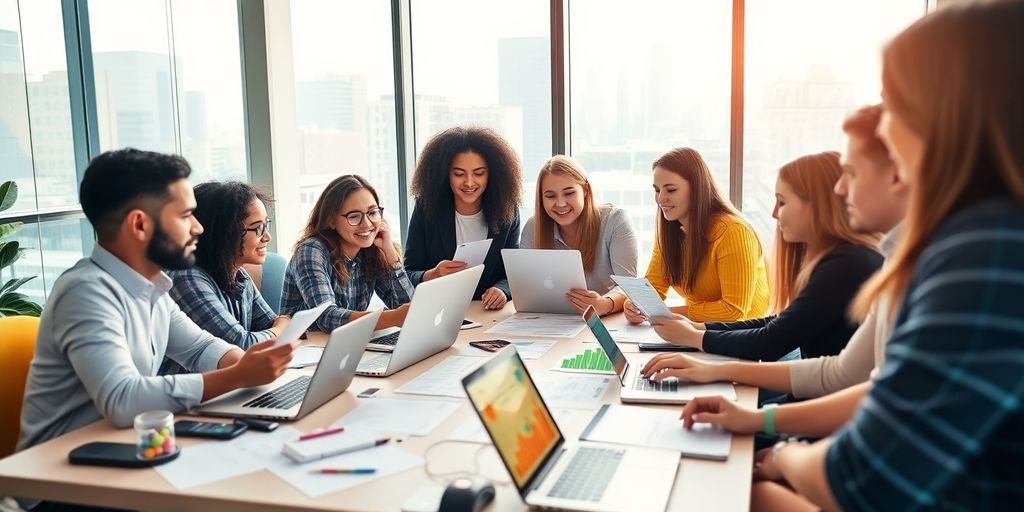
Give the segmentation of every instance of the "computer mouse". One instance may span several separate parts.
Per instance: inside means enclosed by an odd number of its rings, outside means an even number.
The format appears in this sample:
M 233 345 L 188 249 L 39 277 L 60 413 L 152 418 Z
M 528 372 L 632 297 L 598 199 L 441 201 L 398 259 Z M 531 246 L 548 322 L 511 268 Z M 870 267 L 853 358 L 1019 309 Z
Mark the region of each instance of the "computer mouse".
M 481 478 L 460 478 L 451 482 L 443 492 L 439 510 L 446 512 L 479 512 L 495 497 L 495 489 L 489 480 Z

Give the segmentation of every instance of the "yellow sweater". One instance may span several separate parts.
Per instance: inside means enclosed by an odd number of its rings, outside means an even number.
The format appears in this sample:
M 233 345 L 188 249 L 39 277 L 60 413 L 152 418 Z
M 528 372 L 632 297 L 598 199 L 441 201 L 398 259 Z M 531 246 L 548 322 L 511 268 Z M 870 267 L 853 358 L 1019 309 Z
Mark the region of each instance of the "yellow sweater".
M 709 238 L 710 246 L 700 265 L 694 289 L 686 291 L 679 286 L 672 286 L 686 301 L 689 318 L 697 322 L 742 320 L 767 316 L 769 304 L 769 291 L 765 261 L 756 235 L 750 227 L 742 221 L 728 215 L 721 215 L 712 222 Z M 660 243 L 656 240 L 646 277 L 662 297 L 666 297 L 670 284 L 662 270 L 662 257 Z

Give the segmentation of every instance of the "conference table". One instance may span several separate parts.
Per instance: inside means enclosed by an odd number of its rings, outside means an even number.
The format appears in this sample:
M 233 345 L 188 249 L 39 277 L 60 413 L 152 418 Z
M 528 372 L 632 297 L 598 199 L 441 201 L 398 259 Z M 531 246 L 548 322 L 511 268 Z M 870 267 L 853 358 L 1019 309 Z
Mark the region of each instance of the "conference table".
M 426 459 L 426 464 L 314 499 L 265 470 L 178 490 L 153 469 L 126 469 L 69 465 L 67 454 L 74 448 L 90 441 L 135 442 L 133 429 L 115 429 L 105 419 L 0 460 L 0 496 L 19 496 L 137 510 L 300 511 L 326 510 L 395 511 L 420 487 L 443 484 L 435 475 L 473 470 L 476 460 L 481 474 L 504 483 L 510 480 L 493 447 L 457 442 L 437 443 L 446 439 L 474 413 L 467 399 L 427 397 L 392 393 L 395 389 L 451 356 L 480 350 L 467 345 L 469 341 L 506 337 L 486 334 L 486 330 L 515 312 L 511 304 L 498 311 L 485 311 L 478 301 L 471 304 L 467 317 L 484 325 L 479 328 L 462 330 L 453 346 L 387 378 L 356 377 L 347 391 L 290 426 L 304 433 L 331 424 L 358 405 L 357 392 L 370 387 L 379 387 L 378 397 L 446 400 L 458 404 L 458 409 L 427 436 L 395 436 L 401 448 Z M 724 462 L 682 457 L 667 510 L 749 510 L 753 440 L 750 435 L 733 435 L 730 454 Z M 535 379 L 566 357 L 597 346 L 589 330 L 584 329 L 575 339 L 529 337 L 530 340 L 558 340 L 541 358 L 524 361 Z M 496 484 L 496 497 L 486 510 L 523 510 L 527 508 L 512 484 Z M 578 438 L 595 410 L 577 412 L 569 424 L 559 425 L 568 439 Z M 738 403 L 754 407 L 757 399 L 757 388 L 736 385 Z M 618 404 L 619 385 L 613 382 L 603 397 L 603 403 Z M 621 313 L 604 319 L 609 328 L 626 323 Z M 327 335 L 312 333 L 306 343 L 323 345 Z M 195 443 L 212 441 L 178 438 L 183 451 Z M 645 406 L 678 410 L 681 406 Z M 636 350 L 636 344 L 624 344 L 624 348 Z M 436 477 L 428 476 L 427 466 Z

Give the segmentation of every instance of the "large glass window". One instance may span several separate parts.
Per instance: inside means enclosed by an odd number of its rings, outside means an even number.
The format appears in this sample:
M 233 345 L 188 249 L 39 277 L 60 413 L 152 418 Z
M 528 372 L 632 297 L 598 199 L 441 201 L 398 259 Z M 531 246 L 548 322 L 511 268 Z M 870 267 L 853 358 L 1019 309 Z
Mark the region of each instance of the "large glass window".
M 9 214 L 20 212 L 32 211 L 36 209 L 35 186 L 32 163 L 32 147 L 29 129 L 28 102 L 26 92 L 26 82 L 18 2 L 14 0 L 0 0 L 0 171 L 0 177 L 3 181 L 12 180 L 16 182 L 21 192 L 14 206 L 5 212 Z
M 530 216 L 535 178 L 540 167 L 551 155 L 550 3 L 542 0 L 511 2 L 480 2 L 476 0 L 417 0 L 412 3 L 412 39 L 414 59 L 415 123 L 417 154 L 432 136 L 447 127 L 476 125 L 492 128 L 505 137 L 521 156 L 525 184 L 526 216 Z
M 92 0 L 89 5 L 97 111 L 101 150 L 127 147 L 180 154 L 188 158 L 194 169 L 193 182 L 247 178 L 246 167 L 237 9 L 236 2 L 228 0 Z
M 686 146 L 696 148 L 709 163 L 721 192 L 728 196 L 729 178 L 731 3 L 725 2 L 650 0 L 628 3 L 607 0 L 571 2 L 570 17 L 571 154 L 588 171 L 598 202 L 610 202 L 629 211 L 640 240 L 640 272 L 645 271 L 654 241 L 657 214 L 651 184 L 651 162 L 672 147 Z
M 746 8 L 744 162 L 743 211 L 765 241 L 771 243 L 776 225 L 771 216 L 774 205 L 774 190 L 778 167 L 802 155 L 829 150 L 841 150 L 843 135 L 841 124 L 846 114 L 859 106 L 880 101 L 880 59 L 882 44 L 925 13 L 924 1 L 916 0 L 867 0 L 856 2 L 833 0 L 747 0 Z
M 390 8 L 389 2 L 338 2 L 331 0 L 307 0 L 291 3 L 296 112 L 300 158 L 298 174 L 300 193 L 300 205 L 278 204 L 279 208 L 299 208 L 305 214 L 311 211 L 321 192 L 332 179 L 345 174 L 358 174 L 368 179 L 375 187 L 397 241 L 402 239 L 399 230 L 399 195 Z M 281 230 L 298 231 L 302 226 L 280 226 Z

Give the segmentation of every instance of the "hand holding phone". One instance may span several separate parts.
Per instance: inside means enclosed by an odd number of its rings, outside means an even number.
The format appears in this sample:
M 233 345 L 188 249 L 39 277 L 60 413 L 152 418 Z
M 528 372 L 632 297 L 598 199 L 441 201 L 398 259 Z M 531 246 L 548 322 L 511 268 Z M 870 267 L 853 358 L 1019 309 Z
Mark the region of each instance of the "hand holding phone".
M 493 340 L 489 340 L 473 341 L 469 342 L 469 345 L 489 352 L 495 352 L 510 344 L 507 340 L 495 339 Z
M 175 435 L 179 437 L 197 437 L 224 440 L 231 439 L 246 431 L 249 427 L 245 424 L 237 423 L 222 424 L 222 423 L 192 421 L 188 420 L 180 420 L 174 423 Z

